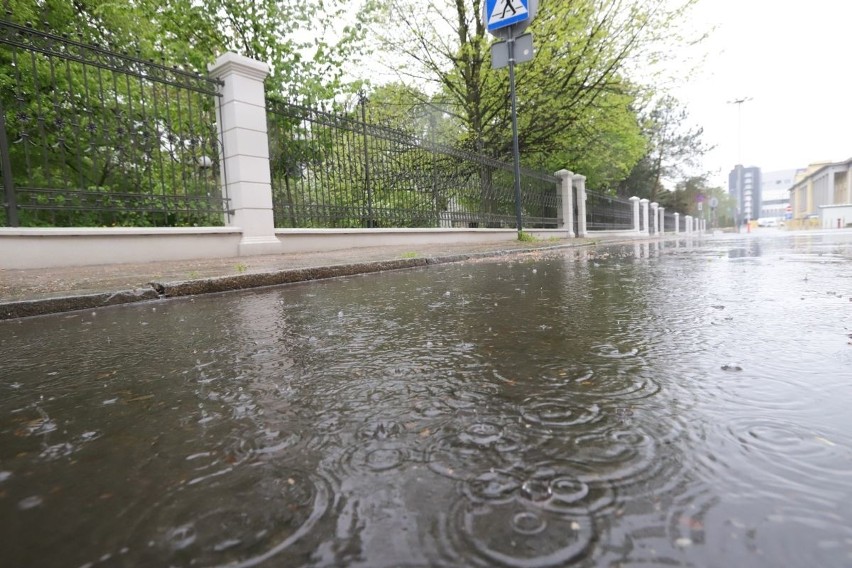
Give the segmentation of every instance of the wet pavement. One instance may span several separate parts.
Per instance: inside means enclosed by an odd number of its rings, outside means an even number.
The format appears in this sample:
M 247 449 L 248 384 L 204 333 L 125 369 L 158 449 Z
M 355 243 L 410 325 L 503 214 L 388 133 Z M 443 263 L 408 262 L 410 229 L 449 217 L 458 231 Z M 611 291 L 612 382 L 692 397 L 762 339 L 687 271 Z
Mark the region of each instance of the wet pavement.
M 335 251 L 176 261 L 19 270 L 0 269 L 0 320 L 93 308 L 177 296 L 250 288 L 397 269 L 464 260 L 471 257 L 498 256 L 565 247 L 593 246 L 597 243 L 624 240 L 624 237 L 598 237 L 586 239 L 543 240 L 530 242 L 512 241 L 476 244 L 401 245 L 356 248 Z
M 852 232 L 829 234 L 730 236 L 531 251 L 352 277 L 0 322 L 0 523 L 2 566 L 289 566 L 452 567 L 651 566 L 848 567 L 852 556 L 852 383 Z

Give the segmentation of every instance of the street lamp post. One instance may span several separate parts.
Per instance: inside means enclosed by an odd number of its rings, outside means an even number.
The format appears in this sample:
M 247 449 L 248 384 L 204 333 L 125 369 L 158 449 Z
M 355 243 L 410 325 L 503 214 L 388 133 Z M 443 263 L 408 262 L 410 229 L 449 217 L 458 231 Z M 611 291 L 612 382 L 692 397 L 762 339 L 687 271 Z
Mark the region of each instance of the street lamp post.
M 736 104 L 738 111 L 737 144 L 738 143 L 736 172 L 737 186 L 737 199 L 739 206 L 743 208 L 747 214 L 747 222 L 750 222 L 751 215 L 747 212 L 750 208 L 751 198 L 751 191 L 746 192 L 744 189 L 742 151 L 742 105 L 747 102 L 752 101 L 753 97 L 741 97 L 727 102 L 730 104 Z
M 742 165 L 742 105 L 747 102 L 752 101 L 753 97 L 741 97 L 727 102 L 730 104 L 736 104 L 738 111 L 738 132 L 737 134 L 738 146 L 737 162 Z

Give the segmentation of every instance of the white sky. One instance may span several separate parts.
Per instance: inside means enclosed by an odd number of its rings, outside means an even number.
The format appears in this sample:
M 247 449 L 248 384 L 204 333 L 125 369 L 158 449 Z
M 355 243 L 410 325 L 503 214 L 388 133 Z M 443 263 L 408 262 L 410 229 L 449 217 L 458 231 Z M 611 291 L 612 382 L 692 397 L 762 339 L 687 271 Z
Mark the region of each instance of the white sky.
M 737 162 L 767 171 L 804 167 L 811 162 L 852 158 L 852 3 L 847 0 L 811 0 L 804 2 L 757 0 L 702 0 L 693 13 L 692 25 L 700 26 L 717 25 L 716 31 L 696 51 L 706 53 L 706 61 L 691 78 L 673 92 L 687 106 L 692 122 L 705 128 L 705 142 L 717 147 L 705 156 L 704 165 L 712 174 L 711 182 L 727 188 L 727 174 Z M 737 105 L 726 102 L 745 97 L 754 99 L 742 104 L 741 155 L 739 160 Z

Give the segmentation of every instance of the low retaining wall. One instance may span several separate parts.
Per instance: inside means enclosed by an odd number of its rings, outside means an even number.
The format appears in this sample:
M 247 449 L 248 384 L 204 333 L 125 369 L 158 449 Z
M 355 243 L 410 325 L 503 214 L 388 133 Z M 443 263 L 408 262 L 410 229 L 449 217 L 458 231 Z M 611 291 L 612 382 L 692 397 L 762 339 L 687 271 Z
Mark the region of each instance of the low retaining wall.
M 237 227 L 208 228 L 0 228 L 0 269 L 56 268 L 60 267 L 234 257 L 262 254 L 318 252 L 377 246 L 508 242 L 518 238 L 515 229 L 298 229 L 277 230 L 275 242 L 267 242 L 262 248 L 244 247 L 242 231 Z M 552 229 L 529 229 L 524 232 L 540 239 L 569 237 L 566 230 Z
M 15 269 L 48 268 L 136 262 L 149 262 L 237 256 L 242 235 L 239 229 L 221 227 L 216 228 L 0 228 L 0 269 Z

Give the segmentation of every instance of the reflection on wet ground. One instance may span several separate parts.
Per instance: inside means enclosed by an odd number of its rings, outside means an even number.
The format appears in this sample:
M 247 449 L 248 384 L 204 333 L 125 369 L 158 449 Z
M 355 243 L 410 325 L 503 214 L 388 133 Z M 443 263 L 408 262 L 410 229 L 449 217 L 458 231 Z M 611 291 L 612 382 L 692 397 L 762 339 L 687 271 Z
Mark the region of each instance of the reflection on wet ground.
M 580 565 L 848 566 L 852 561 L 852 414 L 852 234 L 731 238 L 702 243 L 678 241 L 532 255 L 280 288 L 29 319 L 0 324 L 0 356 L 4 362 L 0 406 L 0 546 L 8 566 L 549 566 Z

